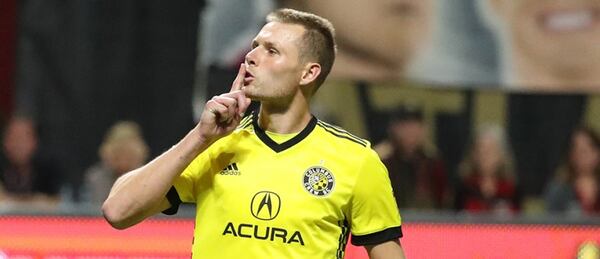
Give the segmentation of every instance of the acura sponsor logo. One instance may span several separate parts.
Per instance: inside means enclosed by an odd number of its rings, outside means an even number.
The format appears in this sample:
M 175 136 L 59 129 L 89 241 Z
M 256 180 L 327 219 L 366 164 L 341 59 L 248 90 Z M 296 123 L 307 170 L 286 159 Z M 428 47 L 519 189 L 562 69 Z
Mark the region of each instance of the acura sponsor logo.
M 254 217 L 261 220 L 272 220 L 278 216 L 281 206 L 281 200 L 280 196 L 273 192 L 267 191 L 262 191 L 255 194 L 251 202 L 251 212 Z
M 287 244 L 291 244 L 296 243 L 305 246 L 301 231 L 287 229 L 279 227 L 254 224 L 250 223 L 243 223 L 237 224 L 233 222 L 228 222 L 223 231 L 222 236 L 232 236 L 238 238 L 245 238 L 270 241 L 275 242 L 281 242 Z M 265 221 L 269 221 L 275 219 L 278 215 L 282 205 L 280 196 L 274 192 L 268 191 L 260 191 L 253 196 L 250 205 L 251 214 L 257 219 Z

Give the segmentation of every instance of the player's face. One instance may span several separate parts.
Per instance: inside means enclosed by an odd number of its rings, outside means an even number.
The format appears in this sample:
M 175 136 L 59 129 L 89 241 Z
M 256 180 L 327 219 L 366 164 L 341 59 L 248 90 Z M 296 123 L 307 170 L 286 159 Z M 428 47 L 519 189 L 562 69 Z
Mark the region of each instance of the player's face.
M 303 1 L 308 10 L 323 16 L 331 21 L 336 29 L 336 35 L 341 52 L 349 49 L 358 52 L 362 55 L 378 60 L 395 67 L 402 67 L 413 55 L 429 34 L 433 11 L 431 0 L 340 0 L 312 1 Z
M 600 67 L 600 0 L 490 0 L 495 8 L 511 39 L 511 47 L 519 49 L 521 54 L 534 61 L 541 66 L 546 66 L 550 69 L 559 69 L 558 73 L 571 73 L 576 76 L 577 71 L 597 71 Z
M 264 101 L 275 100 L 291 96 L 298 90 L 303 68 L 299 61 L 299 48 L 305 29 L 301 25 L 272 22 L 264 26 L 252 42 L 252 49 L 246 56 L 247 73 L 244 82 L 243 90 L 246 96 L 254 100 Z

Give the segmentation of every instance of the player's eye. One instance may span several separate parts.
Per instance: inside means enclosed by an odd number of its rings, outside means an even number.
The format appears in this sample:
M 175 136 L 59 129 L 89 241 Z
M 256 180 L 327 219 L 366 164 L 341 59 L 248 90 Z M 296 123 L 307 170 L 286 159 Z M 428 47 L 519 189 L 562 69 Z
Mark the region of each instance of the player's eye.
M 268 53 L 272 55 L 277 54 L 278 54 L 278 51 L 277 50 L 273 48 L 269 48 L 268 51 Z

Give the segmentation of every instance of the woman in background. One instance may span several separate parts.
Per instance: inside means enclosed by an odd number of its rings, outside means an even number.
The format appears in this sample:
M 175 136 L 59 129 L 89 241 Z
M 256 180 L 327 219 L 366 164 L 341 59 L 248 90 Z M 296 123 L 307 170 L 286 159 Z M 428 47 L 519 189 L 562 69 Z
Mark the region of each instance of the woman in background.
M 467 154 L 461 163 L 459 170 L 460 178 L 456 194 L 455 205 L 457 209 L 469 212 L 486 212 L 497 213 L 514 212 L 518 210 L 516 179 L 513 164 L 512 153 L 507 141 L 503 130 L 497 126 L 486 126 L 479 129 Z
M 22 210 L 55 210 L 60 200 L 59 192 L 62 184 L 62 172 L 57 162 L 51 154 L 42 152 L 42 146 L 39 142 L 37 127 L 32 119 L 24 117 L 14 117 L 8 123 L 2 134 L 2 144 L 0 150 L 0 207 L 7 208 L 14 208 Z
M 545 194 L 546 207 L 548 211 L 555 212 L 570 212 L 580 214 L 596 214 L 600 212 L 600 139 L 597 133 L 588 127 L 580 127 L 575 130 L 571 136 L 568 151 L 563 165 L 559 167 L 554 178 L 547 187 Z

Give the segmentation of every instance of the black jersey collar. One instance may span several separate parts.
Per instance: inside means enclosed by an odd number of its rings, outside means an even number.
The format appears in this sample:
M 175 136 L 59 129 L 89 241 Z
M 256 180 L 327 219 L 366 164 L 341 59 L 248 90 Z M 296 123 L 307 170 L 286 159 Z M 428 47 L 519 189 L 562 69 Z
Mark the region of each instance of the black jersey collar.
M 258 111 L 253 111 L 252 121 L 254 130 L 261 141 L 266 145 L 276 152 L 280 152 L 285 150 L 293 146 L 301 141 L 307 137 L 312 131 L 315 127 L 317 123 L 317 117 L 313 116 L 307 125 L 302 131 L 292 138 L 280 144 L 279 144 L 270 138 L 263 129 L 259 127 L 258 120 Z

